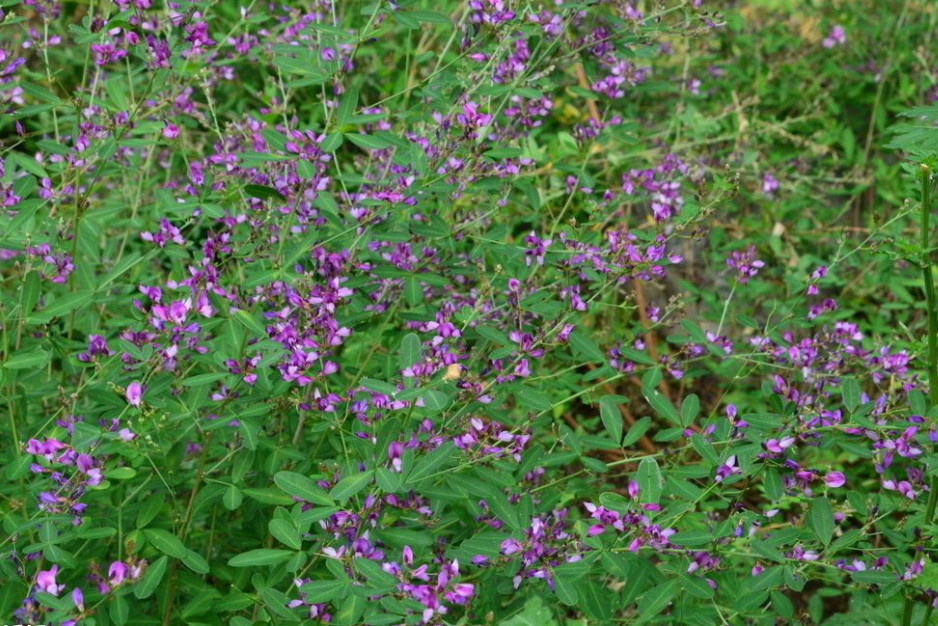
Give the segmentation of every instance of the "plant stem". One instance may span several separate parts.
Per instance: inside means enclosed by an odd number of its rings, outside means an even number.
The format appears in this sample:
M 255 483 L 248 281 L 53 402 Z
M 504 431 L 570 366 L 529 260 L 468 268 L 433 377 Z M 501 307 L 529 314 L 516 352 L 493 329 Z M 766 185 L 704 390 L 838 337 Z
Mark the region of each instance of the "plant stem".
M 938 404 L 938 333 L 938 304 L 936 298 L 930 251 L 930 179 L 931 171 L 928 165 L 922 164 L 920 173 L 921 179 L 921 265 L 924 281 L 928 322 L 927 351 L 927 383 L 929 391 L 929 410 Z M 938 496 L 938 476 L 932 476 L 930 483 L 930 488 L 923 523 L 929 525 L 934 517 Z M 906 596 L 901 625 L 908 626 L 911 622 L 914 600 Z M 930 610 L 926 615 L 924 625 L 930 618 Z
M 922 256 L 922 266 L 927 304 L 928 326 L 928 368 L 929 410 L 938 404 L 938 335 L 938 309 L 929 250 L 930 184 L 931 169 L 923 164 L 921 170 L 921 178 L 922 188 L 921 192 Z M 938 477 L 933 476 L 925 516 L 926 524 L 933 519 L 938 499 Z

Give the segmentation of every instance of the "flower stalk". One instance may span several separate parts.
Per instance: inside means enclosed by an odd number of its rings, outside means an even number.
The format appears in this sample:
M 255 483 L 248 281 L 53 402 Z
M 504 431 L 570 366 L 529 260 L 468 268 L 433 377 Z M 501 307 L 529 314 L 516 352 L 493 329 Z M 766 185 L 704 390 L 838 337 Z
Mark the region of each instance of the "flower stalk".
M 938 302 L 936 298 L 930 251 L 930 187 L 931 167 L 924 162 L 920 169 L 921 193 L 921 213 L 920 217 L 921 255 L 920 263 L 923 274 L 928 326 L 927 335 L 927 382 L 929 393 L 929 410 L 938 404 Z M 938 499 L 938 476 L 932 476 L 923 523 L 928 524 L 933 520 Z M 908 626 L 911 622 L 914 600 L 907 596 L 905 600 L 902 621 L 903 626 Z M 930 604 L 921 624 L 928 624 L 931 618 L 932 608 Z

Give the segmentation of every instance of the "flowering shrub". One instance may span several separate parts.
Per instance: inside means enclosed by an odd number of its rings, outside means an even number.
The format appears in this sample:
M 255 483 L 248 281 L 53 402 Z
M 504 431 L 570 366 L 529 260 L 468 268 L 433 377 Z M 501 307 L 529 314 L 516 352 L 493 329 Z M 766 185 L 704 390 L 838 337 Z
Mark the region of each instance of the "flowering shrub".
M 858 169 L 847 173 L 812 130 L 818 120 L 794 115 L 771 127 L 783 141 L 820 150 L 766 167 L 756 161 L 764 146 L 747 136 L 747 106 L 734 90 L 727 45 L 751 45 L 738 13 L 722 15 L 702 2 L 331 2 L 248 4 L 130 0 L 86 4 L 26 0 L 2 3 L 0 50 L 0 412 L 4 413 L 0 615 L 17 623 L 108 624 L 332 623 L 343 624 L 775 623 L 779 622 L 927 623 L 938 597 L 938 571 L 931 562 L 935 511 L 936 313 L 928 239 L 934 164 L 926 164 L 917 201 L 898 202 L 915 188 L 885 176 L 881 193 L 897 208 L 857 234 L 786 234 L 785 219 L 818 193 L 833 224 L 846 212 L 802 173 L 816 165 L 837 180 L 867 185 L 849 192 L 861 208 L 874 175 L 898 167 L 883 153 L 881 79 L 861 84 L 854 97 L 873 111 L 864 148 L 846 125 L 836 146 Z M 857 52 L 851 14 L 826 16 L 802 42 L 810 58 L 852 67 Z M 894 146 L 919 155 L 932 148 L 934 107 L 908 113 L 929 123 L 899 127 Z M 892 289 L 888 332 L 868 311 L 881 301 L 853 290 L 862 272 Z M 929 348 L 917 342 L 922 268 L 928 301 Z M 904 33 L 907 5 L 882 26 Z M 763 110 L 804 106 L 783 93 Z M 922 241 L 903 239 L 920 214 Z M 890 62 L 913 63 L 895 47 Z M 733 115 L 733 138 L 718 137 Z

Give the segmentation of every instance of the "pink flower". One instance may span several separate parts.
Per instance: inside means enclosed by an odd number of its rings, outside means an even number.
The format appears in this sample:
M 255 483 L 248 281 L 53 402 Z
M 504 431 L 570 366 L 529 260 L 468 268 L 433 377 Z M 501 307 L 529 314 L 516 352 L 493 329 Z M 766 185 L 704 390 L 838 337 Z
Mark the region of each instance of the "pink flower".
M 180 130 L 178 126 L 172 123 L 167 122 L 162 130 L 162 134 L 164 138 L 169 139 L 175 139 L 179 134 Z
M 135 407 L 139 407 L 141 403 L 143 392 L 143 387 L 139 382 L 135 381 L 127 386 L 125 395 L 128 403 Z
M 36 586 L 40 592 L 41 591 L 57 596 L 60 591 L 66 586 L 56 584 L 56 577 L 58 570 L 58 565 L 54 565 L 48 570 L 38 571 L 36 579 Z
M 829 49 L 839 45 L 842 45 L 846 43 L 846 36 L 843 27 L 839 25 L 836 25 L 831 28 L 827 37 L 822 42 L 823 47 Z
M 841 487 L 846 483 L 846 479 L 844 474 L 840 472 L 829 472 L 825 478 L 825 484 L 830 488 L 837 488 Z
M 128 569 L 126 565 L 119 561 L 115 561 L 110 566 L 108 572 L 108 578 L 111 585 L 118 585 L 126 578 Z

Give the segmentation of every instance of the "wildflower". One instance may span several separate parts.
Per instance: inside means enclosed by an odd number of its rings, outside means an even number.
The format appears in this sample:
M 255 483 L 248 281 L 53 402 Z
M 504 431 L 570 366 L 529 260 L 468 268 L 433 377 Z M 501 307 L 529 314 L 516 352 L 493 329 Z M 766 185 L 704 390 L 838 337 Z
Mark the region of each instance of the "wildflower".
M 762 187 L 763 194 L 769 197 L 773 196 L 774 192 L 778 190 L 779 186 L 778 180 L 770 173 L 766 172 L 763 176 Z
M 838 488 L 843 486 L 846 482 L 846 478 L 844 474 L 840 472 L 829 472 L 825 477 L 825 481 L 826 485 L 830 488 Z
M 125 394 L 127 402 L 134 407 L 139 407 L 141 403 L 143 392 L 143 387 L 138 381 L 134 381 L 127 386 Z
M 844 28 L 840 25 L 834 25 L 830 30 L 828 35 L 822 42 L 823 47 L 829 49 L 846 43 L 846 36 Z
M 764 267 L 765 263 L 756 258 L 756 250 L 754 245 L 750 245 L 745 252 L 736 251 L 732 252 L 731 258 L 727 259 L 727 265 L 737 270 L 737 278 L 741 284 L 747 284 L 749 279 L 757 275 L 760 268 Z
M 38 590 L 57 596 L 59 592 L 65 588 L 64 584 L 57 584 L 56 579 L 58 571 L 58 565 L 54 565 L 48 570 L 42 570 L 37 573 L 36 582 L 36 586 Z

